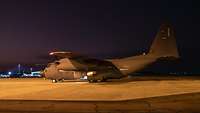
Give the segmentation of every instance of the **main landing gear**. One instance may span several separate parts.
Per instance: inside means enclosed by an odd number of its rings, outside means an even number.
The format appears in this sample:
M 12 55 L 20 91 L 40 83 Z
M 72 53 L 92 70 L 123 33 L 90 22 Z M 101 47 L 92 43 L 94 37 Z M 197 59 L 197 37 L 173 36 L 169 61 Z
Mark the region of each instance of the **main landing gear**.
M 101 78 L 92 78 L 88 79 L 89 83 L 104 82 L 107 80 L 103 77 L 99 77 Z

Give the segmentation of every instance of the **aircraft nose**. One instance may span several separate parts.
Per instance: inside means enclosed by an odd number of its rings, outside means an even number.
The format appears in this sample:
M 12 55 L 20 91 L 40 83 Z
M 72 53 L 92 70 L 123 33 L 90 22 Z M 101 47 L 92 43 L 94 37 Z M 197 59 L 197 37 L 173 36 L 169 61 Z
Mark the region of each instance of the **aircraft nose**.
M 53 65 L 51 66 L 50 66 L 46 68 L 45 67 L 44 74 L 45 78 L 53 79 L 54 78 L 58 76 L 59 76 L 59 72 L 57 68 L 55 68 L 57 67 Z
M 54 69 L 47 67 L 49 68 L 45 68 L 44 72 L 44 76 L 47 78 L 49 78 L 52 74 L 52 72 L 50 71 L 54 70 Z

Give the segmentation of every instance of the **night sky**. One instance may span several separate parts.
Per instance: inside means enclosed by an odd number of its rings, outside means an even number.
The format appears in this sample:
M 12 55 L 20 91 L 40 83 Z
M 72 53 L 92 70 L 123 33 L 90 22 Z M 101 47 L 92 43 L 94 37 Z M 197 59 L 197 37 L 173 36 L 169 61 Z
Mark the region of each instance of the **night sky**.
M 102 58 L 123 57 L 138 54 L 148 50 L 161 23 L 168 21 L 174 26 L 179 50 L 182 58 L 185 62 L 189 62 L 190 65 L 200 63 L 198 60 L 200 56 L 200 35 L 199 37 L 200 29 L 200 3 L 189 0 L 136 0 L 79 0 L 3 0 L 0 3 L 0 49 L 1 53 L 0 60 L 0 70 L 10 68 L 18 64 L 26 64 L 47 63 L 48 61 L 47 54 L 52 51 L 72 51 L 93 57 Z

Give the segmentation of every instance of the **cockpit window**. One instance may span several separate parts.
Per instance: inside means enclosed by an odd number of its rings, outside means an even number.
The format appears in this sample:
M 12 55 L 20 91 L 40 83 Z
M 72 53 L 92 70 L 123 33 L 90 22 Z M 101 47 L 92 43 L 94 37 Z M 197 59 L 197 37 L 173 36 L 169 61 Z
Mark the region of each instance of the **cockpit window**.
M 52 63 L 50 63 L 46 66 L 49 67 L 50 67 Z
M 61 63 L 59 62 L 55 62 L 56 65 L 59 65 Z

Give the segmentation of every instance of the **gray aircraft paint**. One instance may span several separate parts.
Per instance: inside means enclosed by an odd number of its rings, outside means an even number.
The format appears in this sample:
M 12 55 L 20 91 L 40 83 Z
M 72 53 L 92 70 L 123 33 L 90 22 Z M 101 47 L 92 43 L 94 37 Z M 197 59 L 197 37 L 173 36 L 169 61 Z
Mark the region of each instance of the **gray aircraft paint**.
M 149 54 L 137 55 L 139 56 L 134 56 L 118 59 L 102 60 L 85 57 L 74 54 L 70 52 L 58 52 L 52 53 L 55 55 L 61 57 L 61 59 L 52 63 L 45 70 L 45 76 L 50 79 L 75 79 L 79 77 L 82 75 L 74 77 L 76 72 L 82 73 L 84 74 L 90 71 L 96 71 L 98 77 L 96 79 L 108 77 L 106 78 L 120 78 L 129 74 L 137 71 L 142 69 L 148 65 L 156 61 L 157 59 L 162 58 L 168 57 L 179 58 L 178 50 L 177 48 L 174 31 L 171 25 L 167 24 L 162 24 L 152 44 L 148 53 Z

